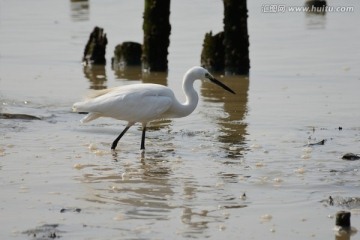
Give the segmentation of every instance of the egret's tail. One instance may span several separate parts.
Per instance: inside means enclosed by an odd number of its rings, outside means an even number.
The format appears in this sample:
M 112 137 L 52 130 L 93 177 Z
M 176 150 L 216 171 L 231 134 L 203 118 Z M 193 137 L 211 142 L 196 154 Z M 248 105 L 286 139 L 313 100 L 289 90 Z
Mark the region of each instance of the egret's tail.
M 89 112 L 85 117 L 80 120 L 81 123 L 86 123 L 95 119 L 101 117 L 101 114 L 93 112 Z M 76 102 L 72 107 L 73 112 L 88 112 L 88 109 L 85 107 L 83 102 Z

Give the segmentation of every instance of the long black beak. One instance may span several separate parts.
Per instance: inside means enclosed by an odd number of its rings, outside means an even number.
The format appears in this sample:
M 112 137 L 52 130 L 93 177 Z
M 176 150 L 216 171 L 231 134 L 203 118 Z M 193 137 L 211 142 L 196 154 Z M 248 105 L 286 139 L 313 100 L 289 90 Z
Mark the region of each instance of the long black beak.
M 218 80 L 209 74 L 207 74 L 206 77 L 207 78 L 213 83 L 221 87 L 231 93 L 236 94 L 235 92 L 223 83 Z

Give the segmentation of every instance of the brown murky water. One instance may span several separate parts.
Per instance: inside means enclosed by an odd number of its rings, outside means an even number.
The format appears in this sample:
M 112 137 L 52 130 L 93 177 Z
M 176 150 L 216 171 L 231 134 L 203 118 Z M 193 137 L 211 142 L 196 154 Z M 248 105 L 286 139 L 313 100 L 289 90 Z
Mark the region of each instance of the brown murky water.
M 116 155 L 110 152 L 110 144 L 123 128 L 125 123 L 109 119 L 100 119 L 85 125 L 78 123 L 82 116 L 71 112 L 71 105 L 83 97 L 89 89 L 98 89 L 140 82 L 154 82 L 167 85 L 173 89 L 180 100 L 184 99 L 181 88 L 181 76 L 190 66 L 198 65 L 204 33 L 210 31 L 216 32 L 222 29 L 222 2 L 213 0 L 173 1 L 171 12 L 172 30 L 168 73 L 144 75 L 136 68 L 125 72 L 112 70 L 109 63 L 106 67 L 85 68 L 79 63 L 89 33 L 96 24 L 103 27 L 108 35 L 107 57 L 109 62 L 115 45 L 123 41 L 142 41 L 142 1 L 96 1 L 72 3 L 68 1 L 0 0 L 0 112 L 5 113 L 19 113 L 40 116 L 42 120 L 29 121 L 0 119 L 0 180 L 1 184 L 0 239 L 26 239 L 56 236 L 65 239 L 181 239 L 189 238 L 236 239 L 336 239 L 333 229 L 335 212 L 344 209 L 352 212 L 352 226 L 360 228 L 359 205 L 328 205 L 328 197 L 360 197 L 359 184 L 359 161 L 342 161 L 341 156 L 347 152 L 360 153 L 359 97 L 360 75 L 360 31 L 358 27 L 360 4 L 356 1 L 346 1 L 346 6 L 355 6 L 354 12 L 330 13 L 323 15 L 308 15 L 304 13 L 262 13 L 263 5 L 280 3 L 249 2 L 249 29 L 251 48 L 251 73 L 249 77 L 218 77 L 236 91 L 238 95 L 231 95 L 208 83 L 195 83 L 201 97 L 198 108 L 187 118 L 155 122 L 147 135 L 147 149 L 145 153 L 139 152 L 140 126 L 131 128 L 120 142 Z M 325 139 L 325 145 L 307 146 L 308 142 L 315 143 Z M 286 6 L 303 5 L 297 1 L 286 1 Z M 328 5 L 339 6 L 340 2 L 328 0 Z M 354 234 L 350 239 L 359 239 L 359 234 Z

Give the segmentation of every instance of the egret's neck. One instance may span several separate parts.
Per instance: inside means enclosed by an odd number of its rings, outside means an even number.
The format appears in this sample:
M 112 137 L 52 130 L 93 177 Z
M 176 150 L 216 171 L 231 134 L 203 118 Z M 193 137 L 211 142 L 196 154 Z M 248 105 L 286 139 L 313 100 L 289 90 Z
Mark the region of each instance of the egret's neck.
M 198 103 L 199 98 L 198 95 L 193 86 L 194 82 L 196 79 L 194 78 L 190 75 L 186 75 L 183 80 L 183 90 L 186 96 L 186 100 L 185 103 L 182 104 L 182 112 L 183 116 L 186 116 L 192 113 L 196 107 Z

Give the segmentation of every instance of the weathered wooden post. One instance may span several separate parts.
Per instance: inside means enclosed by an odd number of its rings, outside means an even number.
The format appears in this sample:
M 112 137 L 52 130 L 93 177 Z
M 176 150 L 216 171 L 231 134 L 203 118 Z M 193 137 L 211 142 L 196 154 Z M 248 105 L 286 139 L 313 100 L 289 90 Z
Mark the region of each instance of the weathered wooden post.
M 122 44 L 118 44 L 115 48 L 114 52 L 114 56 L 112 59 L 112 64 L 113 68 L 115 68 L 119 66 L 123 67 L 130 66 L 141 66 L 142 45 L 140 43 L 132 42 L 123 42 Z
M 106 51 L 106 46 L 108 42 L 107 39 L 106 35 L 104 32 L 103 28 L 98 27 L 96 26 L 90 35 L 87 43 L 84 50 L 83 61 L 86 64 L 96 64 L 105 65 L 106 63 L 105 55 Z
M 143 27 L 144 37 L 143 41 L 142 58 L 142 64 L 144 70 L 155 71 L 167 71 L 168 67 L 168 62 L 167 58 L 168 54 L 168 47 L 170 43 L 170 39 L 171 27 L 169 19 L 170 13 L 170 0 L 145 0 L 145 5 Z
M 235 74 L 237 75 L 248 74 L 250 69 L 249 50 L 249 39 L 247 25 L 248 12 L 247 7 L 246 0 L 223 0 L 224 6 L 224 36 L 225 58 L 225 73 L 230 75 Z
M 224 6 L 224 31 L 212 36 L 211 32 L 206 34 L 204 39 L 203 48 L 201 55 L 201 65 L 213 71 L 221 72 L 225 72 L 226 75 L 247 75 L 250 69 L 249 50 L 249 39 L 247 27 L 247 11 L 246 0 L 223 0 Z
M 215 72 L 220 72 L 224 71 L 224 48 L 223 46 L 224 34 L 223 32 L 217 33 L 219 34 L 213 35 L 211 31 L 210 33 L 205 34 L 202 53 L 201 54 L 201 65 L 210 71 Z
M 112 68 L 117 78 L 121 79 L 125 78 L 129 80 L 137 80 L 141 79 L 142 73 L 141 65 L 142 45 L 136 42 L 124 42 L 117 45 L 114 51 L 114 57 L 110 60 L 112 60 Z

